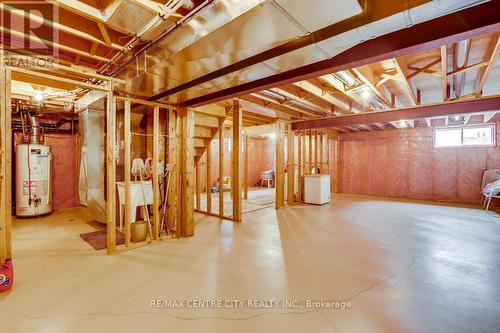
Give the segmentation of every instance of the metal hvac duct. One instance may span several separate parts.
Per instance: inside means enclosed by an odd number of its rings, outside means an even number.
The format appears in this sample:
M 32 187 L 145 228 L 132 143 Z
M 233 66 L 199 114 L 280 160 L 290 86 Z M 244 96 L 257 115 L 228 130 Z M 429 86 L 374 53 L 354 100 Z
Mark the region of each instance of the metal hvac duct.
M 464 67 L 467 63 L 468 58 L 470 49 L 470 39 L 464 40 L 454 44 L 454 60 L 453 64 L 454 70 L 460 69 L 460 68 Z M 457 98 L 461 97 L 465 83 L 465 77 L 466 73 L 464 71 L 453 76 L 453 88 L 456 99 Z

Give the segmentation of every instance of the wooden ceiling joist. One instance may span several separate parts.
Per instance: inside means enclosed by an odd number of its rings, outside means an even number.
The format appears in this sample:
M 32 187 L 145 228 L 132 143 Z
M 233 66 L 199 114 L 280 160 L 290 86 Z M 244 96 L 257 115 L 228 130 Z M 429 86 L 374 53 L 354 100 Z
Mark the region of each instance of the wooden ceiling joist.
M 337 108 L 343 113 L 349 112 L 348 105 L 344 102 L 324 91 L 319 87 L 312 83 L 306 80 L 305 80 L 294 83 L 294 85 L 302 89 L 328 103 L 333 107 Z
M 300 87 L 294 85 L 285 86 L 271 89 L 273 91 L 285 97 L 290 100 L 294 100 L 307 106 L 308 107 L 326 115 L 332 113 L 331 111 L 318 104 L 312 102 L 306 99 Z M 306 90 L 305 94 L 307 95 L 309 94 Z
M 407 65 L 405 60 L 403 57 L 399 57 L 393 59 L 394 64 L 396 69 L 400 76 L 402 82 L 405 88 L 405 90 L 408 94 L 410 98 L 410 101 L 412 104 L 414 106 L 419 104 L 419 101 L 415 92 L 413 84 L 408 77 L 409 76 L 408 71 Z
M 44 44 L 63 51 L 69 52 L 73 54 L 82 56 L 99 61 L 100 62 L 106 62 L 110 60 L 106 58 L 80 49 L 62 44 L 47 40 L 39 38 L 34 35 L 27 35 L 21 32 L 20 32 L 0 26 L 0 32 L 12 36 L 23 39 L 27 39 L 31 42 L 35 44 L 42 42 Z
M 490 72 L 495 64 L 496 58 L 498 54 L 500 47 L 500 33 L 498 32 L 493 34 L 491 40 L 487 56 L 488 65 L 483 69 L 478 83 L 475 91 L 476 97 L 480 97 L 485 84 Z
M 441 64 L 442 84 L 441 90 L 442 90 L 443 101 L 447 101 L 449 97 L 448 96 L 448 75 L 447 77 L 448 70 L 447 51 L 447 47 L 448 46 L 444 45 L 440 47 Z
M 427 118 L 439 116 L 444 116 L 468 113 L 477 113 L 496 110 L 500 109 L 500 95 L 456 101 L 427 105 L 421 105 L 413 107 L 384 111 L 371 112 L 320 119 L 315 119 L 292 122 L 292 129 L 295 130 L 345 126 L 381 122 L 386 122 Z
M 65 25 L 59 22 L 51 21 L 39 15 L 36 11 L 32 11 L 29 16 L 31 21 L 38 24 L 43 24 L 52 27 L 57 30 L 68 34 L 91 42 L 96 43 L 107 46 L 118 51 L 125 51 L 125 47 L 116 43 L 112 43 L 111 40 L 107 43 L 103 40 L 82 29 L 77 27 L 77 25 L 73 26 Z M 9 5 L 4 3 L 0 3 L 0 9 L 8 10 L 13 15 L 20 17 L 24 17 L 24 13 L 20 11 L 14 10 L 15 8 Z

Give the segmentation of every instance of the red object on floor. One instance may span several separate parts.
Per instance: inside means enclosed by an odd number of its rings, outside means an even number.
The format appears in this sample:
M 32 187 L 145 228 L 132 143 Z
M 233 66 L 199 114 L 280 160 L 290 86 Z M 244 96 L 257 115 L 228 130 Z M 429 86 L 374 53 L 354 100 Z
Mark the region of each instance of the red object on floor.
M 12 262 L 11 260 L 7 260 L 4 264 L 0 264 L 0 292 L 9 291 L 12 287 L 14 279 L 14 274 Z

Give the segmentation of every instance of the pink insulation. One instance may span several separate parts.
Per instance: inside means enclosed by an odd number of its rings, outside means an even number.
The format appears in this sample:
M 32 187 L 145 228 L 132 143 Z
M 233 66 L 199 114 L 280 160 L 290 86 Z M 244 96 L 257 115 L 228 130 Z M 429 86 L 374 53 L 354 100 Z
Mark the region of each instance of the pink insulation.
M 432 128 L 416 128 L 410 129 L 348 133 L 340 134 L 340 190 L 345 193 L 362 194 L 431 200 L 466 203 L 478 203 L 482 173 L 485 168 L 500 168 L 500 148 L 433 148 Z
M 432 176 L 431 180 L 432 186 L 432 199 L 438 201 L 455 201 L 457 197 L 457 181 L 458 177 L 457 158 L 457 149 L 440 149 L 432 153 L 432 168 L 431 172 Z
M 58 134 L 46 134 L 46 144 L 51 146 L 52 156 L 52 197 L 54 209 L 62 209 L 75 207 L 79 205 L 78 192 L 78 177 L 77 173 L 78 169 L 78 139 L 77 135 Z M 21 133 L 15 133 L 14 138 L 15 145 L 22 141 Z

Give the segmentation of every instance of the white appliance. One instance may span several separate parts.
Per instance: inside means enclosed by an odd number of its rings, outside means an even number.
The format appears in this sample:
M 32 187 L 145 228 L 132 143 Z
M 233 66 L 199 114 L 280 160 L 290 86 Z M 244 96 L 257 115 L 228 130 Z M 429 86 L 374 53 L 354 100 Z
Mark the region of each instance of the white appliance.
M 18 144 L 16 147 L 16 216 L 35 216 L 49 213 L 52 211 L 51 170 L 52 158 L 50 146 L 39 144 Z
M 315 175 L 304 175 L 304 203 L 323 205 L 321 204 L 330 203 L 330 175 L 322 175 L 319 174 Z

